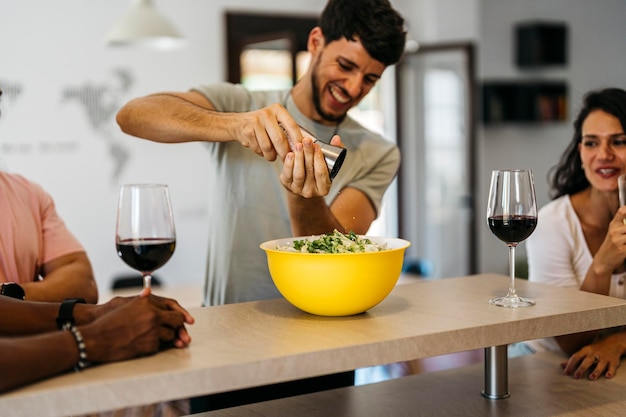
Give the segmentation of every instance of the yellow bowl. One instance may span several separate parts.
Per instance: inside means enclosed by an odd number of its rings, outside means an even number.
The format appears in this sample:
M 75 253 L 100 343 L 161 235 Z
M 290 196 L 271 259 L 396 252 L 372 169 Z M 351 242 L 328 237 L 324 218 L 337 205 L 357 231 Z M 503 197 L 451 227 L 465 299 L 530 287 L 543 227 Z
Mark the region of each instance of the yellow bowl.
M 410 246 L 410 242 L 398 238 L 368 237 L 373 243 L 386 244 L 387 250 L 376 252 L 328 254 L 291 252 L 276 249 L 277 247 L 286 245 L 295 240 L 314 238 L 309 236 L 279 239 L 265 242 L 259 246 L 267 253 L 269 271 L 276 286 L 282 295 L 295 306 L 308 313 L 325 316 L 345 316 L 357 314 L 367 311 L 384 300 L 394 287 L 401 273 L 405 249 Z

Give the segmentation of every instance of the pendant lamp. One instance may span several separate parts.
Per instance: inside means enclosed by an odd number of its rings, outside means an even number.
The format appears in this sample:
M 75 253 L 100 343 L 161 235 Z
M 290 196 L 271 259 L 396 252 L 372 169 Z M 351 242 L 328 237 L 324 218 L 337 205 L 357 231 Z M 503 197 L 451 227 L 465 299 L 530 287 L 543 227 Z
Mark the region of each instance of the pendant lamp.
M 161 49 L 170 49 L 180 46 L 186 42 L 181 35 L 168 20 L 157 11 L 153 4 L 153 0 L 132 0 L 130 8 L 122 18 L 118 20 L 106 36 L 105 41 L 107 45 L 114 46 L 144 45 Z

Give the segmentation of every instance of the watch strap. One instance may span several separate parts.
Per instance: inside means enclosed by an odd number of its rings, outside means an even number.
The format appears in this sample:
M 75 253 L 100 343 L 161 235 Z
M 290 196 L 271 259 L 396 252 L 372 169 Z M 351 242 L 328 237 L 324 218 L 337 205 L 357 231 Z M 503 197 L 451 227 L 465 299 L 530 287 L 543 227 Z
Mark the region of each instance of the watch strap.
M 25 293 L 23 288 L 18 284 L 14 282 L 7 282 L 5 283 L 0 283 L 0 295 L 6 296 L 17 299 L 24 300 L 25 298 Z
M 74 325 L 75 320 L 73 315 L 73 311 L 74 307 L 77 303 L 86 303 L 86 300 L 82 298 L 70 298 L 62 301 L 56 321 L 59 329 L 67 329 Z

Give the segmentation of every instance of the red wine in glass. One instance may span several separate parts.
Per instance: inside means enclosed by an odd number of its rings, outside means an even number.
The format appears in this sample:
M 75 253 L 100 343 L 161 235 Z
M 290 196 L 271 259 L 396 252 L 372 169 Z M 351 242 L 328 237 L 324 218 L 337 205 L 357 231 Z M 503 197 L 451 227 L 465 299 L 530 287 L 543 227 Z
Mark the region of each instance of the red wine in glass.
M 116 226 L 116 247 L 118 256 L 128 265 L 141 273 L 143 277 L 144 288 L 149 289 L 151 285 L 151 274 L 157 269 L 161 267 L 171 258 L 176 246 L 176 238 L 173 214 L 167 185 L 159 184 L 130 184 L 121 186 L 119 198 Z
M 176 244 L 175 239 L 168 239 L 151 238 L 147 239 L 141 239 L 135 240 L 131 239 L 121 240 L 116 244 L 118 256 L 129 266 L 141 272 L 151 272 L 163 266 L 170 258 L 174 252 Z
M 516 244 L 523 241 L 531 235 L 535 228 L 537 223 L 537 218 L 535 217 L 522 215 L 514 215 L 506 217 L 502 215 L 497 216 L 488 217 L 488 222 L 490 229 L 494 235 L 507 244 Z
M 489 299 L 490 304 L 505 307 L 525 307 L 534 305 L 535 301 L 529 298 L 520 297 L 515 291 L 515 249 L 518 244 L 528 238 L 533 232 L 537 224 L 537 210 L 533 178 L 530 170 L 516 169 L 518 170 L 493 170 L 492 175 L 487 210 L 487 222 L 492 233 L 509 247 L 509 269 L 510 281 L 509 290 L 506 296 Z

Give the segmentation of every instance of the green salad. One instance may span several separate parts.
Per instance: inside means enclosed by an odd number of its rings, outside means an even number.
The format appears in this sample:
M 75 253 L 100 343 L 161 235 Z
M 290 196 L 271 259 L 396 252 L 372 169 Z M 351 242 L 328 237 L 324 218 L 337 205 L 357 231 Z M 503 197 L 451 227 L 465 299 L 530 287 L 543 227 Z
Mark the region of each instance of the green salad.
M 376 252 L 386 250 L 386 245 L 382 245 L 374 243 L 370 239 L 361 237 L 353 232 L 345 234 L 336 230 L 331 234 L 326 234 L 307 239 L 298 239 L 291 242 L 289 244 L 277 247 L 278 250 L 293 252 L 310 253 L 353 253 Z

